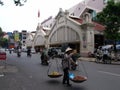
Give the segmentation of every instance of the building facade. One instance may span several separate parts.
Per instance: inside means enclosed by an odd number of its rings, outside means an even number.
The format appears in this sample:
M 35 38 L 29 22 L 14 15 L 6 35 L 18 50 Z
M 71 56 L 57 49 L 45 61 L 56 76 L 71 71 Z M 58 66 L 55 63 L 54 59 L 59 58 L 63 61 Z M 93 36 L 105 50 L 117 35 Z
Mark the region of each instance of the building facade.
M 35 37 L 33 39 L 35 49 L 36 48 L 44 47 L 48 48 L 53 47 L 70 47 L 74 49 L 78 49 L 76 50 L 82 54 L 80 55 L 88 55 L 88 53 L 92 53 L 94 51 L 95 47 L 98 42 L 97 43 L 95 42 L 99 40 L 99 38 L 101 38 L 103 34 L 104 26 L 103 26 L 98 23 L 92 21 L 94 11 L 98 12 L 102 10 L 94 7 L 89 7 L 93 5 L 89 4 L 91 5 L 88 5 L 90 0 L 85 1 L 87 2 L 82 2 L 79 6 L 83 5 L 82 7 L 78 8 L 72 8 L 72 11 L 70 10 L 63 11 L 61 8 L 55 18 L 51 18 L 47 21 L 43 22 L 42 24 L 37 26 Z M 95 1 L 91 3 L 93 4 L 98 3 L 99 0 L 92 0 L 90 1 Z M 47 24 L 49 20 L 49 24 L 47 26 Z M 100 4 L 105 4 L 103 2 Z M 105 6 L 103 5 L 102 9 Z M 98 39 L 95 38 L 99 37 L 98 38 Z M 33 44 L 30 45 L 33 46 Z M 48 29 L 50 30 L 47 30 Z
M 28 34 L 27 30 L 22 30 L 21 33 L 21 39 L 22 47 L 25 48 L 26 48 L 26 40 L 28 36 Z

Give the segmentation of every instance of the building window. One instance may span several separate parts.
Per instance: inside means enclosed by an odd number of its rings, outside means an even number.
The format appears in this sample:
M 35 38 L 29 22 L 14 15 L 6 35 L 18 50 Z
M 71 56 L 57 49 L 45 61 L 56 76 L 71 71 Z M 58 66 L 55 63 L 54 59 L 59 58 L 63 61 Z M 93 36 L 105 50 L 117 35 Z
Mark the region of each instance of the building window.
M 22 42 L 25 43 L 25 41 Z
M 52 24 L 50 24 L 50 27 L 52 27 Z
M 27 33 L 23 34 L 23 35 L 27 35 L 25 34 Z
M 74 16 L 74 13 L 70 14 Z
M 26 37 L 23 37 L 23 39 L 26 39 Z

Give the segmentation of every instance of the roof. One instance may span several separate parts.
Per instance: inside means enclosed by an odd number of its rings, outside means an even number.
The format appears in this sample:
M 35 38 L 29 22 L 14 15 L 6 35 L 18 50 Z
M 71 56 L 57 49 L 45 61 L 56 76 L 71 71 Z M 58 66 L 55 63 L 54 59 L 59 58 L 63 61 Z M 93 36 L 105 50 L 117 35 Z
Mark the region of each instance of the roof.
M 48 31 L 52 29 L 48 27 L 43 27 L 43 30 L 48 30 Z
M 95 26 L 94 29 L 95 30 L 101 31 L 105 30 L 105 26 L 102 25 L 96 22 L 93 22 Z
M 70 16 L 70 18 L 76 21 L 81 24 L 83 23 L 83 20 L 79 18 L 72 16 Z
M 94 30 L 101 31 L 105 30 L 105 26 L 102 25 L 96 22 L 91 22 L 95 25 Z M 83 24 L 83 19 L 79 18 L 71 17 L 70 18 L 81 24 Z
M 85 0 L 75 5 L 69 9 L 70 15 L 74 14 L 76 16 L 80 17 L 82 13 L 83 13 L 86 8 L 89 9 L 96 11 L 97 13 L 101 11 L 102 11 L 102 10 L 105 6 L 105 5 L 102 0 Z M 98 5 L 98 3 L 99 3 L 99 4 Z

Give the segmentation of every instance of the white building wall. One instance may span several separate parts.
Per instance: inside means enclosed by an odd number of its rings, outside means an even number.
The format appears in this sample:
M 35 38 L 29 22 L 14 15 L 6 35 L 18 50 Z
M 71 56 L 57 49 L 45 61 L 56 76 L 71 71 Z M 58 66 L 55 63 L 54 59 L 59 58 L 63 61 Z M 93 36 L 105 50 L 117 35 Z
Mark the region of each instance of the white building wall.
M 34 41 L 34 46 L 40 46 L 45 44 L 45 38 L 43 36 L 39 35 L 37 35 L 36 39 Z
M 31 33 L 30 32 L 26 40 L 26 47 L 32 47 L 33 41 L 33 37 Z
M 41 46 L 45 45 L 45 40 L 46 42 L 45 36 L 46 34 L 43 30 L 43 26 L 42 28 L 41 24 L 38 24 L 37 28 L 34 39 L 34 47 L 37 46 Z

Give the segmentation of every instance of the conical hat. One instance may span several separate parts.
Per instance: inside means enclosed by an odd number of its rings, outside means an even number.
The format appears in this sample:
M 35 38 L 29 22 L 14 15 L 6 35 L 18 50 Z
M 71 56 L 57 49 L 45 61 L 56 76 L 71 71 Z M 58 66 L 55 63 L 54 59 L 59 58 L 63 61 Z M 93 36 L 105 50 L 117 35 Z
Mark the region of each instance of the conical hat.
M 66 52 L 71 51 L 72 50 L 69 46 L 65 51 Z

